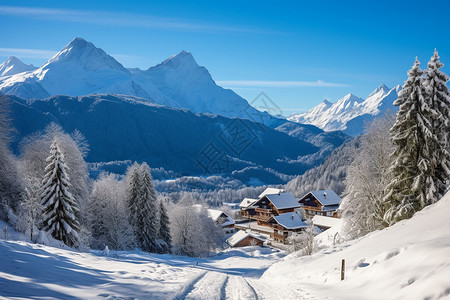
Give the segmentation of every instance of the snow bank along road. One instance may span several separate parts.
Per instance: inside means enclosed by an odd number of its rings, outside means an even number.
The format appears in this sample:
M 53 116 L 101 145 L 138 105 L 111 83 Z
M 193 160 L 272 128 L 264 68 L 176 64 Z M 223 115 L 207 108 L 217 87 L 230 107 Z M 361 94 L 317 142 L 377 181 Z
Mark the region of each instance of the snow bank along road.
M 249 247 L 245 249 L 229 249 L 211 258 L 199 259 L 169 255 L 156 255 L 137 251 L 121 252 L 110 251 L 108 258 L 101 252 L 84 253 L 18 241 L 0 240 L 0 296 L 9 299 L 37 298 L 54 299 L 203 299 L 286 299 L 286 291 L 282 296 L 257 280 L 267 268 L 286 254 L 269 248 Z M 291 295 L 292 299 L 305 298 L 301 295 Z

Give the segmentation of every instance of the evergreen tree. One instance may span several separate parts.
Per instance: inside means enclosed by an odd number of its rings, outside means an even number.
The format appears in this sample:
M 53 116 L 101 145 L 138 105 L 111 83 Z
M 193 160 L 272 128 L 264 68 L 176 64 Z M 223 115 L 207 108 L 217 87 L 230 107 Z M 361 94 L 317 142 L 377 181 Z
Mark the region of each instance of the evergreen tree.
M 136 235 L 138 243 L 144 251 L 155 252 L 159 249 L 156 241 L 158 237 L 157 218 L 156 192 L 155 191 L 149 166 L 144 162 L 139 169 L 141 180 L 140 192 L 137 204 L 137 214 L 138 218 L 137 220 Z
M 422 78 L 423 72 L 419 66 L 420 62 L 416 59 L 414 64 L 408 72 L 408 78 L 403 86 L 398 98 L 394 103 L 399 109 L 394 126 L 390 129 L 392 141 L 395 147 L 394 156 L 395 160 L 391 169 L 394 179 L 387 187 L 386 195 L 384 201 L 388 207 L 384 217 L 385 222 L 389 225 L 402 219 L 409 218 L 417 211 L 423 208 L 433 198 L 436 191 L 433 176 L 436 163 L 430 155 L 433 151 L 433 145 L 432 120 L 435 113 L 424 97 Z
M 438 53 L 435 48 L 434 54 L 428 63 L 428 69 L 423 72 L 427 75 L 424 84 L 425 97 L 429 102 L 434 111 L 432 126 L 432 131 L 435 143 L 432 148 L 433 152 L 431 153 L 436 163 L 436 167 L 434 175 L 434 184 L 436 188 L 436 192 L 433 198 L 430 198 L 426 204 L 430 204 L 440 199 L 445 194 L 447 187 L 446 183 L 450 176 L 450 156 L 448 150 L 448 146 L 450 130 L 450 94 L 446 84 L 449 79 L 449 77 L 439 69 L 445 65 L 440 62 Z
M 170 225 L 168 216 L 166 210 L 165 206 L 162 201 L 160 201 L 159 210 L 159 235 L 158 233 L 159 239 L 160 239 L 165 243 L 165 247 L 160 250 L 165 253 L 169 253 L 171 252 L 172 244 L 172 240 L 170 232 Z
M 41 196 L 42 206 L 43 204 L 44 219 L 43 223 L 45 231 L 50 231 L 52 235 L 55 239 L 63 241 L 68 246 L 78 246 L 78 233 L 80 226 L 75 214 L 78 210 L 75 199 L 69 191 L 70 182 L 66 172 L 66 167 L 63 155 L 58 144 L 57 139 L 54 139 L 50 148 L 50 155 L 47 159 L 48 165 L 45 170 L 46 174 L 43 180 L 43 192 Z
M 136 161 L 134 164 L 127 169 L 126 179 L 127 183 L 126 190 L 126 200 L 128 207 L 128 211 L 129 221 L 135 231 L 137 225 L 138 215 L 138 203 L 140 195 L 141 185 L 139 173 L 139 165 Z
M 141 165 L 135 163 L 127 170 L 127 201 L 129 209 L 130 224 L 131 224 L 135 233 L 136 241 L 137 244 L 142 250 L 150 252 L 157 252 L 159 247 L 157 242 L 158 234 L 157 211 L 156 194 L 149 166 L 145 163 Z

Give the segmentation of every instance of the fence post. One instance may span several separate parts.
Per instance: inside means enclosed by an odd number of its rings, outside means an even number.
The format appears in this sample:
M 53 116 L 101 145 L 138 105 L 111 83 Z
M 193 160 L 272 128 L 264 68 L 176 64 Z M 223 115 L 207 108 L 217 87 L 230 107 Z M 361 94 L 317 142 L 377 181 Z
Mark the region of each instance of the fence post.
M 342 259 L 341 270 L 341 281 L 344 280 L 345 276 L 345 259 Z

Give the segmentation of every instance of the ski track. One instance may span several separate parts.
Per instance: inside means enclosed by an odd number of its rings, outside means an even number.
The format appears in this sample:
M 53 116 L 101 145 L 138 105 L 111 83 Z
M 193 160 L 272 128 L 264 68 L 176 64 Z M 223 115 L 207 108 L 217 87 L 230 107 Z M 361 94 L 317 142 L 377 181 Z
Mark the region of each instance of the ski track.
M 243 277 L 237 276 L 229 275 L 227 283 L 225 290 L 226 295 L 225 299 L 230 300 L 237 300 L 241 299 L 243 300 L 258 299 L 254 290 L 247 282 Z
M 223 287 L 225 286 L 227 279 L 227 275 L 223 273 L 213 272 L 208 272 L 194 284 L 193 289 L 186 295 L 185 299 L 215 299 L 220 300 L 224 298 L 223 291 Z

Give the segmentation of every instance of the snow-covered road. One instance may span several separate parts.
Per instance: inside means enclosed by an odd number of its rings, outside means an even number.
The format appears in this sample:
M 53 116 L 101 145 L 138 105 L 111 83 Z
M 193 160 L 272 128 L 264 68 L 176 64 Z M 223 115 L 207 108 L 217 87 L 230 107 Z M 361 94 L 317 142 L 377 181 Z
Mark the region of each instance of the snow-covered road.
M 243 249 L 229 249 L 210 258 L 202 259 L 168 255 L 149 254 L 137 251 L 121 252 L 111 251 L 107 257 L 101 251 L 86 253 L 17 241 L 0 240 L 0 298 L 15 299 L 45 298 L 50 299 L 247 299 L 286 299 L 286 290 L 280 295 L 265 284 L 261 284 L 258 279 L 267 268 L 286 255 L 282 252 L 268 248 L 250 247 Z M 290 294 L 292 299 L 302 299 L 301 294 Z

